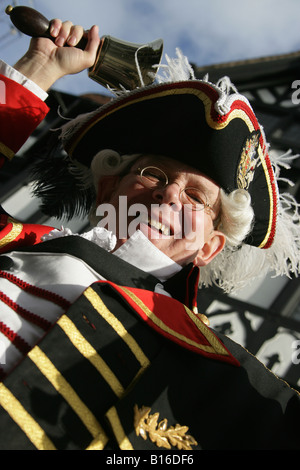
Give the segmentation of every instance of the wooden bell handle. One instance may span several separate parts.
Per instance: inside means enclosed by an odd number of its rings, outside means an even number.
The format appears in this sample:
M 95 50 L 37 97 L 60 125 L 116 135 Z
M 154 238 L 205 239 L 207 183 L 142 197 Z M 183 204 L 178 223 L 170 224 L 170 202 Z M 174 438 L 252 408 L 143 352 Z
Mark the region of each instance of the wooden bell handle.
M 12 22 L 17 29 L 23 33 L 31 37 L 43 37 L 48 38 L 54 41 L 56 40 L 50 34 L 50 21 L 46 18 L 40 13 L 34 9 L 24 6 L 19 6 L 13 7 L 9 5 L 6 9 L 5 12 L 9 15 Z M 83 37 L 76 47 L 84 50 L 88 41 Z

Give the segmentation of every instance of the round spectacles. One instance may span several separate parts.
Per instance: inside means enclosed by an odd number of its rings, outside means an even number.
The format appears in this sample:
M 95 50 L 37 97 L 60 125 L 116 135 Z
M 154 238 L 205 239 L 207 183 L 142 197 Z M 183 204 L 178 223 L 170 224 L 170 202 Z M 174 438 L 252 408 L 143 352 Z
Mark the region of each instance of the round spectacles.
M 168 177 L 164 171 L 157 167 L 153 166 L 149 166 L 144 168 L 138 168 L 137 170 L 139 173 L 140 180 L 143 185 L 148 188 L 155 189 L 162 189 L 169 185 L 169 181 Z M 200 211 L 209 208 L 210 206 L 207 202 L 205 196 L 201 190 L 193 187 L 188 187 L 181 190 L 179 196 L 181 203 L 185 205 L 192 210 Z

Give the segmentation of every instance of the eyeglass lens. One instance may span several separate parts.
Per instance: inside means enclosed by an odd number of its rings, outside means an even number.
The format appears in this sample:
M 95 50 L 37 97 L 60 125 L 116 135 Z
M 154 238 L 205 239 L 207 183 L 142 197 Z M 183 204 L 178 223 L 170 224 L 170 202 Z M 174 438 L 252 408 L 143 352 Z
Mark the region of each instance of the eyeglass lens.
M 168 177 L 163 170 L 153 166 L 149 166 L 142 169 L 138 169 L 140 172 L 140 177 L 143 185 L 150 188 L 159 188 L 161 189 L 165 187 L 169 184 Z M 206 207 L 209 207 L 205 199 L 205 195 L 199 189 L 191 187 L 184 188 L 180 192 L 180 199 L 183 204 L 188 204 L 192 205 L 193 210 L 202 210 Z

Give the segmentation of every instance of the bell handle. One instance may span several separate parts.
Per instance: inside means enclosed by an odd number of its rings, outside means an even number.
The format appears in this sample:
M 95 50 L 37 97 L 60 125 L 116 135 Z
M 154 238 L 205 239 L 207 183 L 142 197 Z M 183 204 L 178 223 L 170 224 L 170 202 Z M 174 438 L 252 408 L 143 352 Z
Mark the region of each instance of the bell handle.
M 32 8 L 24 6 L 19 6 L 13 7 L 9 4 L 6 8 L 5 12 L 9 15 L 12 22 L 17 29 L 23 33 L 31 37 L 42 37 L 50 39 L 54 42 L 56 38 L 50 35 L 50 21 L 38 11 Z M 83 37 L 79 42 L 76 47 L 80 49 L 84 50 L 87 44 L 87 39 Z

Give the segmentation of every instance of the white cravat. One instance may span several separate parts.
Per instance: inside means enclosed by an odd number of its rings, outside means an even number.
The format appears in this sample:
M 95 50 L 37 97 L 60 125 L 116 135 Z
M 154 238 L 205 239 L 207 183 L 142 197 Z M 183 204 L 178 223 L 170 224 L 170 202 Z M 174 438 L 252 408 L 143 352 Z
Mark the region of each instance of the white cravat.
M 181 270 L 183 268 L 171 259 L 160 250 L 138 229 L 120 248 L 113 252 L 114 255 L 122 259 L 136 267 L 156 277 L 162 282 Z M 111 232 L 102 227 L 98 226 L 80 235 L 78 235 L 94 243 L 110 252 L 114 249 L 117 241 L 116 236 Z M 63 229 L 55 229 L 43 237 L 43 241 L 72 235 L 71 230 L 62 228 Z
M 138 268 L 157 277 L 160 281 L 164 281 L 182 269 L 180 266 L 161 251 L 138 229 L 124 244 L 113 253 L 114 255 L 119 257 Z

